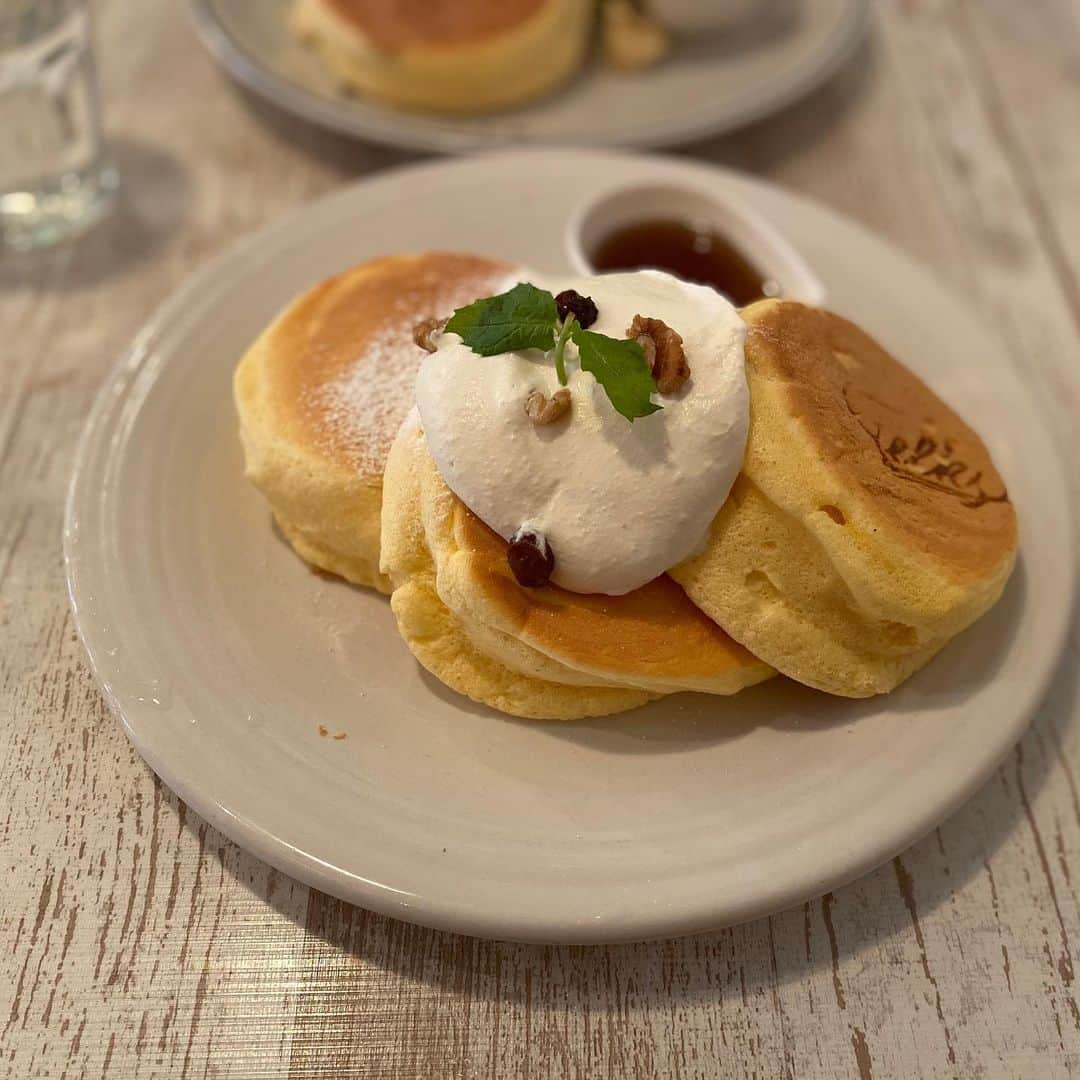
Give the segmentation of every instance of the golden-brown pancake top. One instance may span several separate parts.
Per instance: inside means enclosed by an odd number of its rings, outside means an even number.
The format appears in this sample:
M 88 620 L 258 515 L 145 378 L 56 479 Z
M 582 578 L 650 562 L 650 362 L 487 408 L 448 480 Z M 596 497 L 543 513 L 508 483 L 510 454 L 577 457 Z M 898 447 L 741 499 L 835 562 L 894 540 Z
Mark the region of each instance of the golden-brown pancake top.
M 511 30 L 535 14 L 548 0 L 324 0 L 342 18 L 357 25 L 370 40 L 384 49 L 398 49 L 421 43 L 456 45 L 476 42 Z
M 432 252 L 419 256 L 391 256 L 369 262 L 322 282 L 293 305 L 270 331 L 263 345 L 262 390 L 284 435 L 292 442 L 338 463 L 380 480 L 391 441 L 412 404 L 415 373 L 424 353 L 413 341 L 413 327 L 425 317 L 449 315 L 455 308 L 501 288 L 509 278 L 507 265 L 477 256 Z
M 699 610 L 667 574 L 623 596 L 588 595 L 569 592 L 552 585 L 528 590 L 519 585 L 508 567 L 506 543 L 454 496 L 454 536 L 460 550 L 469 554 L 471 579 L 487 603 L 498 609 L 523 640 L 582 669 L 601 670 L 612 676 L 671 678 L 711 678 L 746 667 L 761 668 L 763 678 L 766 667 Z
M 745 345 L 752 388 L 754 375 L 782 381 L 791 412 L 836 477 L 863 497 L 861 503 L 902 542 L 939 560 L 961 578 L 992 576 L 1016 545 L 1016 519 L 1003 482 L 981 438 L 920 380 L 855 325 L 839 316 L 791 302 L 763 301 L 742 312 L 750 327 Z M 842 509 L 833 507 L 830 516 L 842 524 Z

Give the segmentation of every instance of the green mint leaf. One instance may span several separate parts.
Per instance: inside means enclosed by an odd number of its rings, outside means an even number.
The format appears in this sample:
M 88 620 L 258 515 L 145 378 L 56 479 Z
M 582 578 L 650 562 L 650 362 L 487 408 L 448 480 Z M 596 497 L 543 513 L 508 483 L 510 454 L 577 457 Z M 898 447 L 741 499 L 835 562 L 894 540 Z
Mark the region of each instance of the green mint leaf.
M 456 310 L 446 326 L 446 332 L 458 334 L 466 345 L 479 355 L 486 356 L 531 348 L 550 350 L 555 344 L 555 329 L 558 317 L 555 299 L 551 293 L 527 283 L 520 283 L 506 293 L 480 300 Z
M 592 373 L 604 389 L 614 408 L 631 422 L 636 418 L 649 415 L 663 408 L 651 401 L 650 396 L 657 388 L 640 344 L 633 340 L 618 340 L 595 332 L 584 330 L 578 324 L 572 330 L 572 339 L 579 350 L 579 362 L 582 370 Z

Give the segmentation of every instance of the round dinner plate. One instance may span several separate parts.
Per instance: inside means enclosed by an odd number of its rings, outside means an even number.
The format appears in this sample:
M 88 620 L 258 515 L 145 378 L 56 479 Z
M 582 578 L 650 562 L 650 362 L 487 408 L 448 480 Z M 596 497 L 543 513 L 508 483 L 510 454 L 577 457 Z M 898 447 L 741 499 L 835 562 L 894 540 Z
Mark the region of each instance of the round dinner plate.
M 512 144 L 553 143 L 598 146 L 652 146 L 671 145 L 736 129 L 799 99 L 828 77 L 853 53 L 866 23 L 868 0 L 759 0 L 754 11 L 725 32 L 684 42 L 662 66 L 632 75 L 618 74 L 592 56 L 583 71 L 561 91 L 522 108 L 486 116 L 456 117 L 405 111 L 372 100 L 342 93 L 316 57 L 290 35 L 286 22 L 291 0 L 192 0 L 196 26 L 213 56 L 241 83 L 281 107 L 317 124 L 351 135 L 416 150 L 455 152 Z
M 138 751 L 180 797 L 217 828 L 273 865 L 327 892 L 403 919 L 479 935 L 541 941 L 612 941 L 699 931 L 769 913 L 841 885 L 901 851 L 971 795 L 1023 731 L 1049 682 L 1064 640 L 1073 588 L 1068 500 L 1063 466 L 1026 387 L 990 331 L 921 268 L 861 228 L 819 206 L 758 181 L 688 163 L 605 153 L 549 150 L 514 152 L 399 170 L 343 189 L 282 220 L 209 264 L 157 312 L 105 384 L 87 424 L 68 501 L 64 552 L 76 621 L 98 679 Z M 266 504 L 245 480 L 231 397 L 231 373 L 242 353 L 283 304 L 320 278 L 377 254 L 437 247 L 482 253 L 557 271 L 567 268 L 567 223 L 613 179 L 687 185 L 751 204 L 798 247 L 825 284 L 829 304 L 877 336 L 982 431 L 1008 483 L 1022 526 L 1022 557 L 999 605 L 895 693 L 863 702 L 832 698 L 779 679 L 729 699 L 684 693 L 616 717 L 581 723 L 523 723 L 475 705 L 424 674 L 400 640 L 385 597 L 312 574 L 274 530 Z

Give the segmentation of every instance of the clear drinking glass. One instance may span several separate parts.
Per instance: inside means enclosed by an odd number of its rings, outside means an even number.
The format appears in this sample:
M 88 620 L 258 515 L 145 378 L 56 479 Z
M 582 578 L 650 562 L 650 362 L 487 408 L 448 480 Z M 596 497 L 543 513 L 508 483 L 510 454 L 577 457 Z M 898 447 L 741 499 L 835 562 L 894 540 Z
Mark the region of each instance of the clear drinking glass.
M 100 107 L 90 36 L 90 19 L 86 0 L 0 0 L 0 242 L 16 249 L 27 249 L 55 242 L 94 224 L 110 207 L 117 187 L 117 175 L 111 164 L 102 137 Z

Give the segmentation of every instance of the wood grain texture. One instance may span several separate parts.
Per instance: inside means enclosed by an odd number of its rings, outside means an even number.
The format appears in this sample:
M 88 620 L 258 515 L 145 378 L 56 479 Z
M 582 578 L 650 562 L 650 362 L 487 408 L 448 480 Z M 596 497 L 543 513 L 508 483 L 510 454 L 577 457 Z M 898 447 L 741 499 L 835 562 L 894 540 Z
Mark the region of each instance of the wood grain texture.
M 312 131 L 253 104 L 226 84 L 196 44 L 182 6 L 105 0 L 97 6 L 108 125 L 128 187 L 121 214 L 78 246 L 0 267 L 0 721 L 0 1076 L 13 1077 L 782 1077 L 1063 1077 L 1080 1074 L 1080 634 L 1074 626 L 1066 659 L 1031 730 L 991 782 L 938 830 L 878 872 L 804 907 L 727 931 L 670 942 L 608 948 L 542 948 L 471 940 L 396 923 L 308 890 L 238 850 L 177 801 L 136 758 L 89 677 L 69 616 L 59 557 L 62 505 L 77 435 L 99 381 L 151 309 L 197 265 L 242 234 L 339 182 L 404 158 Z M 768 175 L 853 215 L 926 262 L 985 315 L 1041 398 L 1064 453 L 1080 462 L 1080 137 L 1080 14 L 1073 0 L 881 0 L 873 38 L 850 68 L 807 102 L 738 136 L 685 151 Z

